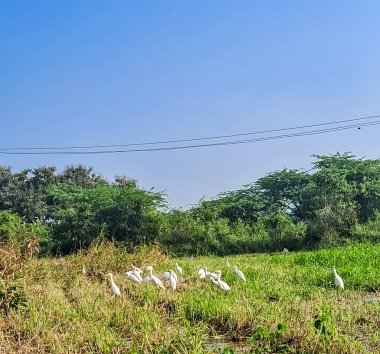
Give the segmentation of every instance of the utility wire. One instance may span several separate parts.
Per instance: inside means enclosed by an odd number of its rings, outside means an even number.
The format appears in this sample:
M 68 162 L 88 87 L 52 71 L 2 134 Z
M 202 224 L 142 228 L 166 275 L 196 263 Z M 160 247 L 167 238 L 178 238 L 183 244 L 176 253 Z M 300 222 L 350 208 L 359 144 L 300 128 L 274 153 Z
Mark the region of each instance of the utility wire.
M 153 145 L 168 144 L 198 141 L 218 139 L 222 139 L 234 137 L 244 136 L 255 135 L 302 129 L 320 127 L 324 126 L 340 124 L 340 123 L 357 122 L 369 120 L 369 119 L 380 118 L 380 114 L 376 115 L 363 117 L 343 120 L 299 126 L 284 128 L 266 130 L 234 134 L 214 136 L 194 138 L 160 141 L 148 142 L 121 144 L 100 145 L 78 146 L 54 147 L 29 147 L 19 148 L 21 147 L 13 148 L 9 147 L 1 148 L 0 147 L 0 151 L 38 150 L 59 150 L 84 149 L 107 148 L 121 147 L 138 146 Z
M 79 155 L 102 154 L 127 153 L 138 152 L 168 151 L 205 147 L 219 146 L 234 145 L 281 139 L 297 137 L 303 136 L 318 135 L 326 133 L 357 128 L 369 126 L 375 126 L 380 125 L 380 120 L 378 121 L 368 122 L 342 126 L 338 127 L 334 127 L 316 130 L 305 131 L 303 132 L 279 135 L 270 136 L 252 139 L 236 140 L 221 142 L 187 145 L 163 147 L 151 148 L 144 148 L 120 150 L 108 150 L 86 151 L 35 151 L 31 152 L 27 151 L 19 152 L 21 151 L 0 151 L 0 154 L 5 155 Z

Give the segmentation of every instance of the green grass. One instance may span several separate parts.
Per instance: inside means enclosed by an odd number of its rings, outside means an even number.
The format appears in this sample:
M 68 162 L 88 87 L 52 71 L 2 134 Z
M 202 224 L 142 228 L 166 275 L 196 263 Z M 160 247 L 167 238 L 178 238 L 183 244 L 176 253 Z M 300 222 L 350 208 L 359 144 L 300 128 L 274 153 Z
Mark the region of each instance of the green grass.
M 242 255 L 229 258 L 231 265 L 237 265 L 246 275 L 247 283 L 240 281 L 235 275 L 232 268 L 227 268 L 225 258 L 208 257 L 172 259 L 156 248 L 142 248 L 133 255 L 108 243 L 92 247 L 89 252 L 62 258 L 27 259 L 21 262 L 14 272 L 3 272 L 2 287 L 9 290 L 0 304 L 0 352 L 13 353 L 198 353 L 217 351 L 227 353 L 246 351 L 260 353 L 380 353 L 380 245 L 363 245 L 322 251 L 269 255 Z M 185 270 L 175 293 L 168 289 L 160 291 L 151 285 L 133 284 L 121 276 L 134 265 L 144 268 L 151 263 L 156 273 L 175 268 L 175 261 Z M 198 279 L 197 272 L 203 264 L 211 270 L 222 269 L 222 278 L 232 287 L 227 295 L 213 283 Z M 112 294 L 105 274 L 111 271 L 122 292 L 122 296 L 116 299 Z M 345 291 L 338 291 L 333 285 L 333 264 L 345 282 Z M 223 335 L 224 349 L 207 346 L 209 336 Z M 84 277 L 81 272 L 82 264 L 86 265 L 89 273 Z

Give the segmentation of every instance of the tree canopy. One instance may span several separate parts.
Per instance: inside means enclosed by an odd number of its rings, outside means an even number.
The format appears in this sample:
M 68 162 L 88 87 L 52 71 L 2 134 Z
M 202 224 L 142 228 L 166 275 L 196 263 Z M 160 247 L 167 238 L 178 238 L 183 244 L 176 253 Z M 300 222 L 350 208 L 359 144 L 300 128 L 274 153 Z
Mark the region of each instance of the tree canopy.
M 284 247 L 294 249 L 349 242 L 371 236 L 375 242 L 379 237 L 378 222 L 380 206 L 380 160 L 362 159 L 348 153 L 316 156 L 309 171 L 286 169 L 270 173 L 237 190 L 225 192 L 210 200 L 202 200 L 190 210 L 169 210 L 164 194 L 141 189 L 136 180 L 123 176 L 117 176 L 111 183 L 97 174 L 90 168 L 83 166 L 69 166 L 59 174 L 54 167 L 42 167 L 14 172 L 8 167 L 0 166 L 0 211 L 16 214 L 23 224 L 38 225 L 46 229 L 44 238 L 51 251 L 65 253 L 89 246 L 99 235 L 132 246 L 156 242 L 178 254 L 200 254 L 213 253 L 220 254 L 278 250 Z

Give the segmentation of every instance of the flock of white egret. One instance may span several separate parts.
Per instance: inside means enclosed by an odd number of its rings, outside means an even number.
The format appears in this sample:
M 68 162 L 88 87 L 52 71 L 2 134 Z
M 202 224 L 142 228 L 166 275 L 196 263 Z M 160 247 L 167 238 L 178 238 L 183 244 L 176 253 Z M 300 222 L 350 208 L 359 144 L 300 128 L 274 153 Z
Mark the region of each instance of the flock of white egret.
M 149 273 L 144 277 L 142 276 L 144 272 L 143 270 L 137 267 L 133 266 L 131 270 L 123 274 L 125 278 L 135 283 L 151 283 L 160 289 L 165 289 L 164 282 L 167 282 L 171 290 L 175 291 L 177 287 L 178 275 L 171 269 L 163 273 L 159 276 L 153 274 L 153 267 L 149 265 L 146 268 L 146 273 Z M 221 269 L 214 272 L 209 272 L 207 267 L 201 267 L 198 272 L 198 277 L 201 279 L 209 280 L 215 284 L 226 293 L 232 289 L 230 287 L 226 282 L 221 279 Z M 114 295 L 121 296 L 120 288 L 115 283 L 112 273 L 105 275 L 109 277 L 111 289 Z M 341 277 L 337 273 L 334 265 L 333 270 L 335 286 L 341 289 L 344 289 L 344 283 Z M 246 278 L 243 272 L 235 265 L 234 267 L 234 271 L 237 277 L 242 281 L 246 282 Z M 183 272 L 182 268 L 176 262 L 176 271 L 182 276 Z M 86 276 L 86 269 L 83 264 L 82 273 Z M 231 266 L 227 257 L 227 267 Z
M 125 278 L 135 283 L 151 283 L 160 289 L 165 289 L 164 282 L 167 281 L 171 290 L 175 291 L 177 287 L 178 277 L 177 273 L 172 270 L 166 271 L 159 276 L 153 274 L 153 267 L 149 265 L 146 268 L 146 273 L 149 273 L 144 277 L 142 276 L 144 272 L 141 268 L 133 266 L 131 270 L 124 273 Z M 209 272 L 206 267 L 201 267 L 197 274 L 200 279 L 207 279 L 219 286 L 219 288 L 226 292 L 230 291 L 231 289 L 229 285 L 221 279 L 221 270 L 217 270 L 216 272 Z M 121 296 L 120 287 L 115 283 L 112 272 L 107 274 L 109 278 L 111 289 L 114 295 Z M 237 266 L 234 266 L 234 271 L 238 278 L 245 282 L 246 280 L 245 276 L 241 270 L 239 270 Z M 182 269 L 176 262 L 176 270 L 180 275 L 184 274 Z M 88 274 L 84 265 L 83 264 L 82 272 L 84 275 Z M 227 259 L 227 267 L 229 263 Z

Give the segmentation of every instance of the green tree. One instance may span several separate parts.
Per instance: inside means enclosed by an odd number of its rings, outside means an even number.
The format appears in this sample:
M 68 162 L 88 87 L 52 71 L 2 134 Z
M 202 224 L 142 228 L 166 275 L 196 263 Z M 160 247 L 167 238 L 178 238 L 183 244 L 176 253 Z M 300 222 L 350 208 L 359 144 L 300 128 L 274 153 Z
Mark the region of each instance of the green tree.
M 70 183 L 76 186 L 83 188 L 93 188 L 99 185 L 107 184 L 107 181 L 95 173 L 92 168 L 88 168 L 82 165 L 76 166 L 72 165 L 66 167 L 62 173 L 58 175 L 58 181 L 61 183 Z
M 264 204 L 262 211 L 267 215 L 269 214 L 288 213 L 297 220 L 301 220 L 305 218 L 307 211 L 304 207 L 304 191 L 310 186 L 312 179 L 308 173 L 301 171 L 284 169 L 284 170 L 271 173 L 257 180 L 254 187 L 258 194 L 260 194 Z
M 162 194 L 145 191 L 136 187 L 112 185 L 100 185 L 94 188 L 87 189 L 69 184 L 62 184 L 50 190 L 51 199 L 54 205 L 55 211 L 52 218 L 51 228 L 52 232 L 53 250 L 65 253 L 81 248 L 86 248 L 101 233 L 108 238 L 131 245 L 138 245 L 152 242 L 160 238 L 163 219 L 163 213 L 158 209 L 166 207 Z
M 25 169 L 17 173 L 12 173 L 10 169 L 2 168 L 0 174 L 0 206 L 2 210 L 9 210 L 21 216 L 26 222 L 45 221 L 48 217 L 48 209 L 45 198 L 47 188 L 56 182 L 55 177 L 55 168 L 51 167 L 41 167 L 34 169 Z

